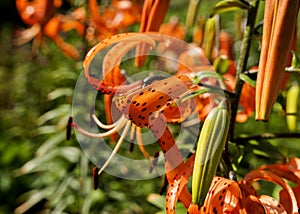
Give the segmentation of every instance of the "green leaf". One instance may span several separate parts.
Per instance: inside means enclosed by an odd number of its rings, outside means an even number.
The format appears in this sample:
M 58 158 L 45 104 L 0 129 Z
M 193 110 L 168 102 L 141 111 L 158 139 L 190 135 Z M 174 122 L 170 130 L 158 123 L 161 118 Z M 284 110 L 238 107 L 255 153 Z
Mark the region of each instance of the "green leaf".
M 225 1 L 218 2 L 215 6 L 211 14 L 211 16 L 213 16 L 217 14 L 220 14 L 226 12 L 237 10 L 249 10 L 250 8 L 250 7 L 249 3 L 245 1 L 235 0 L 223 0 Z
M 202 79 L 209 78 L 215 78 L 223 80 L 226 80 L 226 78 L 225 78 L 220 74 L 215 72 L 209 71 L 199 71 L 198 73 L 197 71 L 194 82 L 196 84 L 202 80 Z
M 60 116 L 70 115 L 71 111 L 71 105 L 67 104 L 63 104 L 58 107 L 47 112 L 39 117 L 36 121 L 38 125 L 41 125 L 48 121 Z
M 182 99 L 182 101 L 186 101 L 186 100 L 202 94 L 209 92 L 209 89 L 201 89 L 199 90 L 198 90 L 194 92 L 193 92 L 190 94 L 186 96 Z
M 300 68 L 300 58 L 299 54 L 298 54 L 294 51 L 292 51 L 293 56 L 292 61 L 292 68 Z
M 58 146 L 58 144 L 65 141 L 65 137 L 66 137 L 64 132 L 61 132 L 56 134 L 51 137 L 50 137 L 38 148 L 36 152 L 37 156 L 41 156 L 44 155 L 49 152 L 57 146 Z
M 15 213 L 24 213 L 34 206 L 35 205 L 41 201 L 45 198 L 49 198 L 48 197 L 51 193 L 52 190 L 49 189 L 52 189 L 48 187 L 41 190 L 32 190 L 29 192 L 27 192 L 27 196 L 28 200 L 15 209 Z
M 251 79 L 250 77 L 244 74 L 240 74 L 240 79 L 242 80 L 253 87 L 256 87 L 256 81 Z
M 67 96 L 72 96 L 73 90 L 74 89 L 68 88 L 60 88 L 56 89 L 48 94 L 47 97 L 50 100 L 54 100 L 60 97 L 64 96 L 69 97 Z

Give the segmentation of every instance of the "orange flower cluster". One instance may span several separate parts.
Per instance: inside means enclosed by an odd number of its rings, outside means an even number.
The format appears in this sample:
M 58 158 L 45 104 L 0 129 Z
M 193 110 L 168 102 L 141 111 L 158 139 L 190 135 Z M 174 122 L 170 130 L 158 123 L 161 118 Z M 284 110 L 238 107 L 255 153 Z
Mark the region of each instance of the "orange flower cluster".
M 99 9 L 95 0 L 90 0 L 89 8 L 91 12 L 90 40 L 102 40 L 89 51 L 83 63 L 85 76 L 89 84 L 96 90 L 104 95 L 104 99 L 108 124 L 104 124 L 99 120 L 94 112 L 90 112 L 92 120 L 101 128 L 108 131 L 101 133 L 91 133 L 69 119 L 67 136 L 70 137 L 70 129 L 74 128 L 80 133 L 92 138 L 99 138 L 110 137 L 117 142 L 112 153 L 100 170 L 95 170 L 96 177 L 101 174 L 115 155 L 121 146 L 127 134 L 135 136 L 141 151 L 148 160 L 151 169 L 155 169 L 154 159 L 155 155 L 151 156 L 143 147 L 142 128 L 148 128 L 154 136 L 165 158 L 165 169 L 167 181 L 169 185 L 166 196 L 166 213 L 175 213 L 175 206 L 178 200 L 182 202 L 190 214 L 207 213 L 297 213 L 299 208 L 299 194 L 300 178 L 299 173 L 300 163 L 299 159 L 291 159 L 288 163 L 265 166 L 250 172 L 239 182 L 219 177 L 215 177 L 211 185 L 210 190 L 203 205 L 191 204 L 192 198 L 187 186 L 190 177 L 193 171 L 195 153 L 185 160 L 176 143 L 168 124 L 173 123 L 182 123 L 191 114 L 197 114 L 196 122 L 204 121 L 208 114 L 217 104 L 209 101 L 215 95 L 206 91 L 199 93 L 207 87 L 198 79 L 202 71 L 213 73 L 214 69 L 201 47 L 187 48 L 179 53 L 175 53 L 169 43 L 157 49 L 163 52 L 165 47 L 169 47 L 168 54 L 176 55 L 178 61 L 174 76 L 137 81 L 130 84 L 123 84 L 125 78 L 121 71 L 120 65 L 124 56 L 135 47 L 136 51 L 135 64 L 139 67 L 145 63 L 146 56 L 149 51 L 156 48 L 157 43 L 162 40 L 160 35 L 148 31 L 155 31 L 182 39 L 185 37 L 186 29 L 176 19 L 172 18 L 169 23 L 162 25 L 170 1 L 154 0 L 146 0 L 142 8 L 140 33 L 127 33 L 112 35 L 116 33 L 117 27 L 108 28 L 111 26 L 123 27 L 136 22 L 130 15 L 135 13 L 125 13 L 127 18 L 120 22 L 108 11 L 106 16 L 115 18 L 105 19 L 99 14 Z M 216 78 L 204 77 L 213 89 L 234 95 L 235 80 L 235 65 L 233 60 L 232 47 L 233 43 L 230 34 L 221 32 L 219 50 L 211 49 L 210 60 L 214 60 L 222 56 L 228 60 L 228 67 L 222 77 Z M 237 114 L 236 122 L 244 122 L 253 114 L 255 107 L 255 88 L 245 83 L 242 90 L 239 104 L 242 110 Z M 279 202 L 269 196 L 259 195 L 251 185 L 258 180 L 266 180 L 280 185 L 283 189 L 281 193 Z M 101 67 L 102 79 L 93 76 L 90 72 L 91 62 L 97 54 L 108 47 L 113 47 L 105 53 Z M 113 123 L 111 112 L 112 104 L 117 109 L 120 116 L 118 120 Z M 124 12 L 123 4 L 119 1 L 112 5 Z M 292 188 L 282 178 L 294 182 L 298 185 Z M 111 25 L 107 25 L 107 20 L 112 20 Z M 258 84 L 258 88 L 262 87 L 262 82 Z M 103 40 L 103 35 L 110 36 Z M 123 130 L 119 137 L 117 133 Z M 193 98 L 186 99 L 189 95 Z
M 33 51 L 36 53 L 41 43 L 44 35 L 45 36 L 52 39 L 65 55 L 76 60 L 80 60 L 80 52 L 71 44 L 65 42 L 61 34 L 69 31 L 74 30 L 81 36 L 85 38 L 90 45 L 93 45 L 100 41 L 121 31 L 128 31 L 128 27 L 140 21 L 141 5 L 141 1 L 120 0 L 122 1 L 113 0 L 110 5 L 104 8 L 99 7 L 96 0 L 89 0 L 87 10 L 83 7 L 75 8 L 71 13 L 63 14 L 58 12 L 63 3 L 62 0 L 35 0 L 31 1 L 27 0 L 16 0 L 16 6 L 19 12 L 20 16 L 24 23 L 28 25 L 28 29 L 17 31 L 14 41 L 14 45 L 21 45 L 28 42 L 33 39 Z

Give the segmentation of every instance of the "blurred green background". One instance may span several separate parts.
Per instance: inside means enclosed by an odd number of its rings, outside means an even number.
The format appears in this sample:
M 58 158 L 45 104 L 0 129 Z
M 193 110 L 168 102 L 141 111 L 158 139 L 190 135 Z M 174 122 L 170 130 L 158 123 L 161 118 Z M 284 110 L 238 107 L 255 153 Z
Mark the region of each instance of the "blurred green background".
M 147 197 L 152 193 L 158 194 L 163 183 L 161 178 L 141 181 L 122 180 L 104 173 L 100 177 L 98 191 L 92 190 L 91 174 L 93 166 L 82 152 L 74 136 L 70 141 L 65 141 L 65 126 L 69 117 L 72 113 L 71 106 L 73 89 L 77 79 L 82 70 L 81 61 L 77 62 L 64 56 L 59 49 L 52 41 L 47 39 L 37 56 L 32 58 L 31 51 L 31 43 L 16 47 L 11 44 L 16 27 L 26 27 L 19 18 L 13 0 L 1 0 L 0 5 L 1 16 L 0 31 L 0 116 L 0 213 L 125 213 L 154 213 L 160 211 L 164 204 L 157 197 L 157 201 L 148 202 Z M 238 175 L 241 176 L 251 169 L 266 163 L 273 163 L 281 159 L 283 155 L 289 157 L 300 156 L 300 139 L 284 139 L 244 142 L 238 146 L 232 144 L 230 148 L 233 155 L 232 159 L 238 168 Z M 259 134 L 265 132 L 288 132 L 283 111 L 285 97 L 283 92 L 275 108 L 271 120 L 267 123 L 257 123 L 252 116 L 247 123 L 237 125 L 237 135 Z M 176 14 L 184 24 L 188 1 L 172 1 L 166 20 Z M 233 13 L 224 14 L 224 28 L 231 32 L 233 23 L 232 19 Z M 258 43 L 254 41 L 249 66 L 258 58 Z M 201 1 L 205 3 L 199 11 L 204 11 L 216 1 Z M 82 39 L 75 35 L 70 40 L 82 47 Z M 279 189 L 271 185 L 265 191 L 277 194 Z M 291 79 L 299 82 L 299 74 L 293 74 Z M 238 50 L 238 40 L 236 49 Z M 299 125 L 297 131 L 299 134 Z

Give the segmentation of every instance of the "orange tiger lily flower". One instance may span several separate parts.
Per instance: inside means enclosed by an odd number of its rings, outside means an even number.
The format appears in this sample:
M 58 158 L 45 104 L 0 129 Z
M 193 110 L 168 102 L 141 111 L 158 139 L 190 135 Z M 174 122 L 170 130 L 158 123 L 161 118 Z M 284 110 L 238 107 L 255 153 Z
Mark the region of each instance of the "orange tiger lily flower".
M 77 21 L 72 19 L 72 17 L 65 16 L 60 14 L 57 14 L 47 22 L 48 23 L 44 26 L 44 30 L 45 35 L 52 39 L 56 44 L 57 46 L 61 48 L 61 49 L 65 55 L 74 59 L 79 59 L 80 55 L 77 49 L 72 45 L 68 43 L 64 42 L 63 38 L 59 36 L 59 32 L 65 32 L 69 31 L 73 29 L 80 35 L 83 35 L 84 33 L 85 28 L 83 24 Z
M 244 177 L 244 179 L 237 182 L 232 180 L 215 176 L 212 182 L 204 204 L 202 207 L 195 204 L 191 204 L 188 210 L 189 214 L 220 213 L 232 213 L 236 214 L 259 213 L 291 213 L 296 214 L 299 210 L 299 200 L 297 197 L 299 196 L 300 180 L 300 159 L 296 158 L 292 158 L 285 164 L 266 165 L 251 171 Z M 270 196 L 266 195 L 259 195 L 253 187 L 252 183 L 259 180 L 265 180 L 276 184 L 282 187 L 280 194 L 280 202 Z M 297 184 L 297 186 L 292 188 L 284 178 Z
M 120 137 L 113 151 L 110 156 L 102 167 L 98 172 L 99 175 L 107 166 L 112 159 L 116 154 L 122 144 L 127 133 L 129 132 L 130 128 L 134 131 L 135 127 L 148 127 L 155 137 L 165 157 L 165 171 L 168 182 L 172 187 L 181 184 L 180 191 L 176 192 L 176 197 L 171 199 L 175 204 L 178 198 L 187 208 L 191 200 L 191 196 L 187 188 L 187 180 L 191 173 L 193 165 L 189 162 L 193 161 L 193 157 L 186 163 L 184 163 L 182 155 L 176 144 L 172 134 L 166 124 L 167 122 L 163 116 L 163 107 L 171 103 L 187 90 L 187 86 L 191 85 L 192 81 L 184 76 L 172 77 L 168 79 L 155 82 L 145 87 L 126 94 L 116 94 L 115 101 L 117 106 L 123 114 L 118 121 L 110 125 L 104 125 L 93 112 L 91 116 L 95 123 L 101 128 L 109 130 L 103 133 L 92 133 L 84 129 L 74 122 L 70 122 L 68 126 L 74 128 L 79 132 L 91 138 L 102 138 L 107 137 L 123 129 Z M 140 129 L 138 128 L 136 134 L 140 142 Z M 147 159 L 150 160 L 150 158 L 146 152 L 142 150 Z M 179 86 L 179 81 L 183 81 L 184 85 Z M 153 167 L 150 161 L 150 166 Z
M 103 138 L 111 136 L 123 129 L 113 151 L 110 156 L 102 167 L 97 173 L 100 174 L 106 167 L 115 155 L 122 144 L 127 133 L 132 133 L 135 135 L 142 152 L 149 161 L 151 169 L 154 168 L 152 158 L 142 146 L 141 129 L 144 127 L 149 128 L 155 137 L 165 157 L 165 166 L 166 176 L 169 184 L 174 187 L 178 184 L 181 184 L 180 191 L 176 192 L 176 197 L 171 200 L 175 203 L 179 199 L 187 208 L 191 200 L 191 196 L 184 181 L 188 180 L 193 165 L 190 163 L 193 159 L 184 163 L 182 155 L 176 144 L 171 132 L 167 126 L 167 122 L 181 122 L 196 109 L 196 105 L 190 104 L 192 98 L 179 103 L 178 107 L 172 106 L 175 101 L 179 99 L 189 92 L 193 82 L 190 76 L 182 74 L 164 79 L 150 82 L 143 86 L 141 80 L 130 85 L 120 85 L 123 79 L 119 66 L 124 55 L 130 50 L 141 43 L 145 43 L 154 46 L 153 40 L 160 39 L 160 36 L 151 38 L 146 34 L 134 33 L 129 33 L 114 36 L 102 41 L 89 51 L 84 62 L 84 71 L 88 82 L 92 87 L 100 92 L 111 96 L 115 95 L 113 102 L 122 114 L 116 122 L 111 124 L 104 124 L 99 120 L 94 112 L 90 113 L 92 119 L 100 128 L 108 130 L 102 133 L 92 133 L 82 128 L 74 121 L 69 122 L 68 129 L 72 127 L 82 134 L 92 138 Z M 108 51 L 103 59 L 102 68 L 102 78 L 96 78 L 96 74 L 90 71 L 92 60 L 98 52 L 115 43 L 117 43 Z M 184 109 L 184 113 L 173 115 Z
M 292 39 L 296 24 L 300 1 L 298 0 L 287 0 L 283 1 L 279 0 L 266 0 L 263 33 L 261 57 L 260 55 L 256 92 L 256 120 L 268 121 L 272 108 L 278 96 L 283 79 L 284 72 L 290 49 Z
M 85 18 L 85 12 L 83 8 L 78 8 L 68 15 L 56 14 L 56 10 L 61 6 L 62 2 L 61 0 L 52 1 L 48 0 L 36 0 L 32 1 L 24 0 L 16 0 L 16 6 L 23 21 L 31 27 L 23 31 L 18 32 L 17 38 L 13 41 L 15 45 L 21 45 L 33 39 L 32 51 L 35 55 L 42 41 L 43 36 L 46 36 L 54 41 L 58 47 L 62 50 L 65 55 L 72 58 L 76 60 L 80 58 L 80 55 L 76 48 L 71 45 L 71 44 L 64 42 L 63 38 L 58 34 L 61 32 L 66 32 L 75 29 L 79 35 L 83 35 L 85 27 L 84 26 L 83 21 Z
M 89 43 L 93 44 L 102 40 L 108 37 L 116 34 L 119 32 L 124 32 L 128 31 L 129 26 L 139 22 L 140 18 L 141 10 L 139 1 L 135 1 L 123 0 L 119 1 L 117 0 L 113 0 L 109 6 L 101 13 L 101 11 L 96 0 L 89 0 L 88 4 L 89 8 L 90 16 L 89 18 L 86 38 Z

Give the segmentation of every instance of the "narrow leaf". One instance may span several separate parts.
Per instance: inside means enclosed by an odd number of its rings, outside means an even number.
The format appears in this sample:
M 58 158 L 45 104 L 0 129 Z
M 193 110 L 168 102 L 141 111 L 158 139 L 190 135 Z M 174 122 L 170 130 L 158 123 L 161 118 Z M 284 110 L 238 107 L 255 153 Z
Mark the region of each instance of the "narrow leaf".
M 256 81 L 251 79 L 250 77 L 244 74 L 240 74 L 240 79 L 247 83 L 248 84 L 253 87 L 256 87 Z

